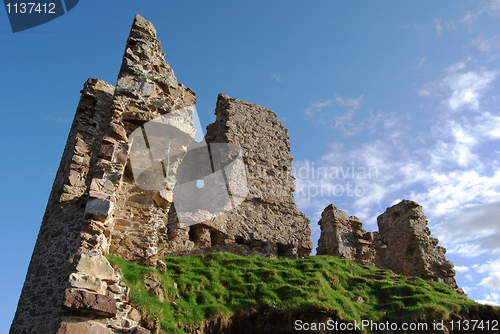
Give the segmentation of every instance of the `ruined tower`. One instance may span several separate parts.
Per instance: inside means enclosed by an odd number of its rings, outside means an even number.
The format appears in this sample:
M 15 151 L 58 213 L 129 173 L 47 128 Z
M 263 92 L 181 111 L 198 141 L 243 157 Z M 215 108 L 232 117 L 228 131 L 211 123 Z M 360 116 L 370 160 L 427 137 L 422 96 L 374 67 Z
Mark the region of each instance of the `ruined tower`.
M 187 255 L 210 251 L 227 251 L 243 254 L 294 258 L 307 256 L 311 250 L 309 220 L 297 209 L 292 197 L 293 183 L 288 133 L 272 111 L 259 106 L 220 95 L 216 107 L 217 121 L 208 127 L 206 141 L 195 143 L 192 115 L 196 101 L 194 92 L 178 82 L 164 56 L 153 25 L 138 15 L 134 20 L 127 43 L 116 87 L 97 79 L 89 79 L 85 84 L 47 206 L 11 329 L 11 334 L 32 333 L 149 333 L 139 325 L 140 316 L 128 300 L 128 288 L 103 256 L 109 253 L 152 266 L 162 266 L 161 258 L 166 255 Z M 192 214 L 174 202 L 183 195 L 179 189 L 201 178 L 209 183 L 216 179 L 204 172 L 194 176 L 186 174 L 187 166 L 193 165 L 214 174 L 223 167 L 224 183 L 216 183 L 216 191 L 225 194 L 233 206 L 225 205 L 215 213 L 199 210 Z M 246 178 L 235 177 L 234 171 L 244 171 Z M 155 151 L 155 147 L 166 147 L 166 151 Z M 184 224 L 189 217 L 194 219 L 192 224 Z M 199 149 L 199 155 L 192 153 Z
M 317 255 L 332 255 L 362 264 L 373 265 L 383 269 L 389 269 L 398 274 L 432 280 L 448 284 L 463 293 L 458 287 L 454 278 L 455 274 L 454 263 L 445 258 L 445 249 L 438 245 L 438 239 L 429 237 L 430 231 L 427 225 L 427 219 L 420 205 L 413 201 L 403 200 L 403 201 L 387 209 L 385 213 L 379 216 L 377 220 L 379 228 L 379 232 L 366 232 L 362 227 L 362 222 L 354 216 L 349 217 L 346 213 L 338 209 L 333 205 L 326 207 L 318 224 L 321 226 L 321 236 L 318 242 Z

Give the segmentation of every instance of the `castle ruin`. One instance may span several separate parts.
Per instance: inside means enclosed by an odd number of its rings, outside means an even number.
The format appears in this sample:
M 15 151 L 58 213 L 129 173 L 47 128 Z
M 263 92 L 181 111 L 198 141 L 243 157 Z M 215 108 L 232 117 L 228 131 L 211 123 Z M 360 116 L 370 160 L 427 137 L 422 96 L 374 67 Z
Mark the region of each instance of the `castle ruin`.
M 189 255 L 212 251 L 226 251 L 244 255 L 253 254 L 272 257 L 302 258 L 310 254 L 313 246 L 310 237 L 309 219 L 297 209 L 292 194 L 294 189 L 288 133 L 273 111 L 220 94 L 217 101 L 215 123 L 208 126 L 204 143 L 195 142 L 192 115 L 196 101 L 194 92 L 178 82 L 164 56 L 154 26 L 137 14 L 134 20 L 127 43 L 116 87 L 99 79 L 89 79 L 85 84 L 47 206 L 11 329 L 10 334 L 33 333 L 150 333 L 139 325 L 140 316 L 128 301 L 128 289 L 103 255 L 108 253 L 161 269 L 164 264 L 161 258 L 167 255 Z M 219 203 L 209 201 L 222 191 L 233 205 L 230 211 L 223 207 L 215 214 L 209 211 L 181 212 L 175 207 L 176 189 L 202 178 L 209 183 L 213 181 L 209 176 L 225 166 L 222 160 L 239 153 L 246 176 L 243 181 L 228 172 L 224 174 L 226 184 L 209 190 L 204 206 L 211 207 Z M 156 141 L 165 141 L 163 133 L 156 134 L 149 127 L 152 121 L 175 132 L 175 138 L 167 138 L 171 153 L 159 160 L 151 150 Z M 183 159 L 186 165 L 192 164 L 200 175 L 193 175 L 192 168 L 182 168 Z M 243 182 L 244 193 L 238 193 L 239 182 Z M 224 150 L 219 149 L 219 143 L 227 144 Z M 191 218 L 195 224 L 182 224 Z M 234 169 L 243 168 L 236 163 Z M 203 195 L 203 189 L 196 190 Z
M 355 216 L 349 216 L 332 204 L 326 207 L 318 224 L 321 226 L 321 236 L 318 242 L 317 255 L 333 255 L 340 258 L 351 260 L 357 263 L 367 265 L 373 265 L 383 269 L 389 269 L 398 274 L 410 277 L 418 277 L 448 284 L 461 293 L 464 293 L 458 287 L 454 278 L 455 274 L 454 263 L 445 259 L 446 249 L 438 245 L 438 239 L 429 237 L 431 233 L 427 226 L 427 219 L 420 205 L 413 201 L 405 200 L 387 209 L 377 220 L 379 232 L 366 232 L 362 227 L 362 222 Z
M 149 330 L 140 326 L 141 316 L 128 299 L 129 289 L 103 255 L 109 254 L 164 270 L 163 256 L 191 255 L 213 251 L 225 251 L 243 255 L 255 255 L 296 259 L 308 256 L 312 249 L 310 222 L 297 208 L 293 198 L 294 186 L 288 132 L 273 112 L 263 107 L 219 94 L 215 110 L 216 121 L 208 126 L 203 142 L 194 141 L 193 113 L 196 100 L 194 92 L 178 82 L 164 56 L 154 26 L 137 14 L 134 20 L 126 46 L 116 87 L 99 79 L 88 79 L 84 86 L 45 212 L 10 332 L 11 334 L 46 333 L 66 334 L 75 333 L 110 334 L 117 333 L 148 334 Z M 317 254 L 330 254 L 364 264 L 371 264 L 403 274 L 437 280 L 455 286 L 453 264 L 445 260 L 443 248 L 437 246 L 437 240 L 430 237 L 420 205 L 406 200 L 379 217 L 380 232 L 366 233 L 358 219 L 347 215 L 332 205 L 326 208 L 320 223 L 322 231 Z M 155 151 L 153 147 L 167 147 L 166 151 Z M 204 181 L 205 186 L 197 188 L 197 181 Z

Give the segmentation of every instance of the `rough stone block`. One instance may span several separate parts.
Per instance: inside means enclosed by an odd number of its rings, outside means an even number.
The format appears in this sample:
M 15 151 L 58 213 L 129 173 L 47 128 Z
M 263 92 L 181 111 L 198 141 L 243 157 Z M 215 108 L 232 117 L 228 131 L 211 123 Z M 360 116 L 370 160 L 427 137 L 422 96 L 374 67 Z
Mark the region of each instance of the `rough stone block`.
M 134 308 L 132 308 L 128 314 L 128 318 L 136 322 L 139 322 L 141 320 L 141 316 L 139 312 Z
M 63 306 L 70 309 L 76 309 L 95 313 L 112 317 L 117 314 L 116 302 L 113 298 L 108 296 L 90 292 L 84 290 L 72 289 L 70 288 L 65 290 L 65 294 L 64 299 Z
M 110 201 L 106 199 L 98 198 L 91 198 L 87 203 L 85 210 L 85 215 L 91 215 L 96 219 L 100 219 L 102 220 L 106 218 L 108 214 L 112 211 L 113 207 L 113 202 Z
M 131 334 L 149 334 L 151 333 L 150 330 L 148 330 L 142 327 L 138 326 L 136 327 L 132 330 Z
M 97 293 L 101 294 L 105 294 L 106 289 L 108 285 L 99 278 L 78 273 L 72 273 L 69 278 L 69 282 L 71 287 L 91 290 Z
M 114 334 L 111 330 L 102 324 L 90 321 L 62 321 L 56 334 Z
M 99 153 L 99 157 L 111 161 L 113 154 L 115 150 L 115 146 L 112 144 L 103 144 L 100 149 Z
M 128 152 L 121 150 L 116 154 L 115 161 L 117 163 L 118 163 L 123 166 L 126 164 L 128 156 Z
M 103 256 L 98 254 L 84 253 L 79 253 L 74 260 L 75 266 L 75 270 L 79 273 L 84 274 L 88 276 L 92 276 L 103 280 L 114 281 L 114 270 L 109 263 L 107 259 Z
M 120 140 L 127 142 L 128 140 L 126 131 L 122 126 L 115 123 L 111 123 L 110 126 L 110 134 L 114 137 Z

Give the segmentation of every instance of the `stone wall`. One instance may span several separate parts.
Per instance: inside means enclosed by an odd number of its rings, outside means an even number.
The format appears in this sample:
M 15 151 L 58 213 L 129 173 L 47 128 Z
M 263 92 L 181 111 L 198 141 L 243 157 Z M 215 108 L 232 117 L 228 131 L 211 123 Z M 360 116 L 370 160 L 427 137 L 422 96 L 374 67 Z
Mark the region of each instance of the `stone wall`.
M 63 301 L 64 291 L 69 285 L 68 280 L 71 271 L 69 260 L 78 250 L 84 210 L 88 200 L 88 189 L 90 185 L 91 166 L 95 165 L 103 135 L 107 129 L 109 118 L 109 110 L 114 90 L 112 85 L 97 79 L 89 79 L 85 84 L 64 151 L 41 226 L 11 329 L 11 334 L 24 333 L 55 333 L 62 312 L 61 305 Z
M 247 173 L 247 182 L 248 194 L 242 203 L 236 208 L 210 221 L 210 226 L 236 238 L 238 242 L 246 243 L 253 249 L 269 248 L 270 253 L 279 256 L 294 258 L 308 256 L 312 248 L 310 237 L 310 221 L 302 212 L 298 211 L 293 197 L 294 185 L 294 178 L 291 174 L 292 167 L 288 131 L 272 111 L 260 106 L 219 94 L 215 112 L 216 121 L 207 127 L 206 142 L 211 143 L 230 143 L 242 148 L 243 159 Z
M 379 250 L 386 246 L 381 243 L 378 232 L 366 232 L 362 227 L 362 223 L 357 217 L 353 216 L 349 217 L 345 212 L 337 209 L 332 203 L 324 209 L 321 220 L 317 223 L 321 226 L 321 236 L 318 242 L 317 255 L 333 255 L 340 258 L 354 261 L 361 264 L 375 264 L 377 261 L 377 255 Z
M 116 87 L 97 79 L 89 79 L 85 85 L 52 190 L 10 333 L 150 333 L 140 326 L 141 317 L 128 300 L 128 289 L 103 255 L 108 253 L 162 269 L 165 265 L 161 259 L 165 255 L 188 255 L 209 251 L 227 251 L 239 254 L 294 258 L 307 256 L 311 250 L 309 220 L 296 208 L 292 193 L 294 189 L 287 131 L 272 111 L 259 106 L 220 95 L 216 107 L 217 122 L 207 127 L 206 141 L 195 143 L 192 115 L 196 101 L 194 93 L 178 82 L 164 56 L 153 25 L 138 15 L 134 20 L 127 43 Z M 191 187 L 199 176 L 206 180 L 209 186 L 196 193 L 202 195 L 199 201 L 191 201 L 200 205 L 195 214 L 186 213 L 180 201 L 176 212 L 174 191 Z M 182 215 L 192 218 L 196 224 L 185 224 Z M 185 171 L 200 171 L 195 179 Z M 228 201 L 218 201 L 225 192 Z M 210 174 L 223 175 L 223 180 L 215 178 Z
M 385 213 L 378 217 L 379 232 L 366 232 L 362 227 L 362 222 L 354 216 L 348 217 L 346 213 L 336 208 L 333 204 L 326 207 L 318 224 L 321 226 L 321 236 L 318 242 L 317 255 L 332 255 L 354 261 L 361 264 L 374 265 L 380 268 L 389 269 L 398 274 L 432 280 L 448 284 L 454 287 L 458 292 L 463 293 L 458 287 L 454 278 L 455 274 L 454 263 L 446 260 L 445 255 L 446 250 L 438 245 L 438 239 L 429 237 L 430 231 L 427 227 L 427 220 L 420 205 L 412 201 L 405 200 L 387 209 Z
M 446 283 L 452 286 L 457 287 L 454 277 L 455 276 L 454 263 L 445 259 L 446 249 L 438 245 L 438 239 L 428 237 L 431 233 L 427 225 L 427 219 L 423 212 L 422 207 L 414 201 L 404 200 L 398 204 L 387 209 L 385 213 L 380 215 L 377 219 L 381 241 L 388 246 L 381 251 L 378 259 L 377 266 L 381 268 L 386 268 L 407 276 L 414 276 Z
M 172 193 L 176 180 L 177 168 L 196 132 L 192 126 L 193 107 L 196 102 L 193 92 L 178 82 L 164 56 L 153 25 L 139 16 L 136 16 L 128 40 L 117 84 L 111 112 L 112 116 L 109 136 L 101 148 L 101 152 L 108 152 L 101 157 L 99 171 L 92 182 L 96 187 L 96 197 L 109 202 L 111 208 L 107 214 L 113 227 L 109 252 L 128 260 L 144 260 L 156 254 L 167 237 L 166 229 L 168 213 L 173 200 Z M 162 134 L 155 133 L 167 127 L 175 127 L 187 142 L 171 144 L 177 148 L 175 154 L 170 154 L 171 158 L 168 163 L 161 157 L 154 156 L 155 142 L 163 139 Z
M 197 199 L 193 199 L 194 206 L 207 209 L 191 214 L 199 223 L 186 227 L 178 219 L 179 212 L 171 210 L 168 227 L 169 235 L 162 255 L 172 256 L 194 254 L 204 251 L 226 251 L 244 255 L 261 255 L 273 257 L 301 258 L 309 255 L 312 248 L 310 237 L 310 221 L 302 212 L 298 211 L 293 198 L 294 185 L 293 181 L 288 132 L 277 118 L 275 113 L 263 107 L 219 94 L 215 112 L 216 121 L 208 126 L 205 142 L 192 144 L 182 164 L 189 163 L 188 168 L 181 169 L 179 179 L 182 183 L 197 178 L 205 179 L 205 187 L 199 189 Z M 242 155 L 241 166 L 236 166 L 229 170 L 220 161 L 235 159 L 236 155 Z M 213 174 L 221 169 L 226 170 L 221 179 L 203 177 Z M 186 170 L 196 170 L 200 176 L 182 174 Z M 221 205 L 218 211 L 222 214 L 215 215 L 209 210 Z M 229 200 L 221 200 L 223 192 L 229 192 Z M 217 187 L 213 184 L 214 179 L 220 184 L 228 186 Z M 190 152 L 196 152 L 196 157 L 190 157 Z M 225 210 L 224 205 L 230 206 L 232 210 Z M 246 176 L 237 171 L 245 170 Z M 223 150 L 222 157 L 216 157 Z M 221 147 L 221 143 L 229 145 Z

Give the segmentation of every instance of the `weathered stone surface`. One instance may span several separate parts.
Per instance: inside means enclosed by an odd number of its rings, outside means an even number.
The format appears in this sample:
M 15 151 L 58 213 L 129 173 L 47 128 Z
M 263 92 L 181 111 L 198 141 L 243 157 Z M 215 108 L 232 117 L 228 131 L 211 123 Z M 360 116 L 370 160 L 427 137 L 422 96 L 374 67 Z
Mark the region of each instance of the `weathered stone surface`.
M 151 331 L 142 327 L 138 326 L 136 327 L 132 330 L 131 334 L 150 334 L 151 332 Z
M 292 193 L 294 189 L 290 151 L 287 131 L 274 112 L 260 106 L 219 94 L 215 113 L 217 117 L 215 122 L 207 127 L 206 141 L 211 149 L 200 153 L 201 159 L 191 159 L 193 166 L 188 170 L 198 170 L 200 175 L 215 175 L 211 165 L 218 159 L 208 159 L 210 152 L 221 151 L 214 148 L 215 143 L 225 143 L 233 145 L 241 151 L 243 156 L 241 169 L 246 170 L 246 177 L 242 178 L 239 172 L 226 171 L 223 179 L 204 177 L 205 187 L 199 190 L 201 200 L 194 206 L 210 208 L 192 214 L 193 222 L 203 222 L 189 227 L 186 234 L 176 222 L 175 214 L 169 217 L 169 224 L 172 226 L 164 255 L 174 255 L 180 251 L 186 251 L 185 247 L 187 238 L 195 244 L 192 249 L 221 250 L 235 252 L 239 254 L 257 254 L 278 257 L 300 258 L 308 255 L 312 249 L 309 221 L 302 212 L 298 211 L 294 202 Z M 188 181 L 192 176 L 179 175 L 179 181 Z M 218 215 L 213 215 L 214 210 L 217 206 L 221 206 L 219 211 L 225 213 Z M 221 201 L 224 193 L 231 195 L 227 201 Z M 235 152 L 228 151 L 224 153 L 229 156 Z M 229 205 L 231 209 L 227 213 L 225 205 Z M 183 221 L 190 219 L 184 215 Z M 266 242 L 266 247 L 262 247 L 262 242 Z M 223 162 L 217 169 L 223 168 Z M 216 184 L 228 185 L 220 187 Z
M 97 293 L 101 294 L 105 294 L 106 289 L 108 285 L 99 278 L 78 273 L 72 273 L 69 278 L 69 282 L 71 287 L 91 290 Z
M 91 198 L 87 203 L 85 210 L 85 214 L 87 215 L 91 215 L 96 219 L 105 219 L 113 208 L 113 202 L 107 199 L 99 198 Z
M 127 134 L 126 130 L 120 125 L 115 123 L 111 123 L 109 132 L 110 130 L 111 135 L 118 139 L 126 142 L 127 140 L 128 142 Z
M 121 187 L 112 193 L 115 197 L 113 212 L 119 221 L 112 233 L 110 251 L 114 254 L 130 260 L 143 260 L 157 253 L 167 238 L 167 215 L 173 200 L 172 190 L 176 182 L 176 171 L 195 132 L 192 123 L 193 106 L 196 102 L 193 91 L 178 83 L 173 71 L 165 60 L 160 43 L 156 38 L 156 32 L 152 23 L 137 15 L 131 29 L 117 83 L 112 109 L 110 135 L 118 141 L 112 162 L 106 164 L 111 168 L 116 164 L 126 168 L 116 169 L 116 173 L 105 172 L 103 178 L 112 179 L 120 182 Z M 157 133 L 167 127 L 188 142 L 183 146 L 177 147 L 173 136 L 169 142 L 173 152 L 168 158 L 159 156 L 152 166 L 151 156 L 155 151 L 147 151 L 161 144 L 165 139 L 165 132 Z M 139 167 L 140 175 L 133 167 Z M 123 146 L 129 141 L 131 146 Z
M 114 270 L 109 263 L 107 259 L 103 256 L 98 254 L 86 253 L 80 253 L 75 256 L 74 260 L 75 270 L 79 273 L 98 278 L 102 280 L 114 280 Z
M 113 334 L 113 332 L 103 324 L 92 321 L 87 320 L 83 318 L 70 319 L 72 318 L 62 321 L 56 334 Z
M 398 204 L 387 209 L 385 213 L 378 217 L 379 232 L 367 232 L 363 230 L 361 221 L 355 217 L 348 217 L 346 213 L 336 208 L 333 204 L 326 207 L 318 224 L 321 226 L 321 236 L 318 242 L 317 255 L 323 255 L 327 254 L 347 259 L 363 264 L 374 265 L 380 268 L 393 270 L 397 274 L 422 278 L 442 282 L 453 286 L 458 292 L 463 293 L 458 287 L 454 279 L 455 271 L 453 270 L 454 264 L 446 260 L 445 255 L 446 250 L 438 245 L 438 239 L 429 238 L 430 231 L 427 227 L 427 220 L 420 205 L 412 201 L 404 200 Z
M 384 226 L 384 232 L 380 232 L 381 240 L 387 247 L 380 254 L 377 266 L 393 270 L 394 272 L 408 276 L 414 276 L 446 283 L 458 289 L 458 287 L 454 278 L 456 272 L 452 269 L 455 264 L 445 259 L 445 254 L 446 250 L 442 247 L 438 246 L 438 240 L 433 238 L 428 238 L 431 233 L 427 226 L 427 220 L 420 205 L 414 201 L 404 200 L 402 202 L 387 209 L 385 213 L 379 216 L 377 220 L 379 226 Z
M 86 200 L 85 194 L 90 184 L 92 172 L 90 166 L 94 166 L 100 147 L 100 142 L 107 128 L 114 87 L 104 81 L 96 79 L 88 79 L 84 86 L 62 157 L 54 182 L 35 246 L 11 329 L 11 333 L 55 333 L 59 326 L 58 320 L 62 312 L 61 306 L 67 281 L 70 271 L 68 260 L 79 249 L 79 232 L 81 228 Z
M 105 295 L 89 292 L 84 290 L 76 289 L 72 289 L 70 288 L 65 290 L 63 306 L 70 309 L 76 309 L 84 311 L 87 311 L 111 317 L 117 314 L 116 304 L 114 299 Z
M 139 322 L 141 320 L 141 316 L 139 312 L 134 308 L 132 308 L 128 314 L 128 318 L 136 322 Z
M 158 260 L 157 263 L 157 269 L 163 274 L 167 273 L 166 272 L 167 267 L 166 264 L 163 260 Z

